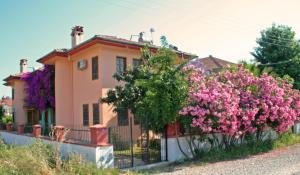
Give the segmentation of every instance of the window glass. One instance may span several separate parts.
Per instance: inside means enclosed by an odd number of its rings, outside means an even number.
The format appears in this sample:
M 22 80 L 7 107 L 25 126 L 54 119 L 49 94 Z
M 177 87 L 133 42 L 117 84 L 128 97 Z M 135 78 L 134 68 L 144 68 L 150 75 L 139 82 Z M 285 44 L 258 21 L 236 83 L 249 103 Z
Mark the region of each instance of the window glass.
M 84 104 L 83 107 L 83 124 L 84 126 L 88 126 L 89 124 L 89 113 L 88 104 Z
M 136 68 L 142 64 L 142 60 L 140 59 L 133 59 L 133 68 Z
M 124 72 L 126 69 L 126 58 L 122 57 L 117 57 L 116 60 L 116 69 L 117 73 L 121 73 L 120 74 Z
M 97 103 L 96 103 L 94 104 L 93 105 L 93 124 L 95 125 L 96 124 L 100 124 L 99 108 L 99 104 Z
M 93 57 L 92 60 L 92 80 L 97 80 L 99 77 L 98 62 L 98 57 L 96 56 L 97 57 Z

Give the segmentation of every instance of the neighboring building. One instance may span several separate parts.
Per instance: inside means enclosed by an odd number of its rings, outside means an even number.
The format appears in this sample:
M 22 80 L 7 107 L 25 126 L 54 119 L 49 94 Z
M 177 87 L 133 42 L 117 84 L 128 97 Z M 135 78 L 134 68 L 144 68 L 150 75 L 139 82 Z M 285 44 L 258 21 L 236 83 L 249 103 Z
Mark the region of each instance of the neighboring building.
M 12 100 L 12 99 L 6 96 L 3 96 L 1 100 L 0 101 L 0 105 L 2 108 L 3 115 L 6 116 L 13 115 Z
M 204 58 L 200 58 L 194 59 L 196 61 L 202 64 L 205 70 L 205 71 L 212 72 L 216 72 L 220 70 L 227 65 L 231 65 L 234 64 L 234 63 L 224 60 L 214 57 L 212 55 L 208 55 L 210 56 Z
M 26 107 L 24 100 L 25 96 L 24 89 L 25 82 L 21 78 L 27 71 L 27 60 L 22 59 L 20 63 L 20 74 L 12 75 L 5 79 L 6 85 L 12 87 L 13 101 L 15 112 L 15 122 L 25 124 L 29 122 L 34 125 L 41 120 L 49 120 L 49 116 L 53 118 L 52 121 L 55 121 L 56 125 L 71 126 L 88 126 L 96 124 L 101 124 L 107 126 L 111 126 L 128 125 L 128 118 L 133 116 L 126 111 L 121 112 L 117 114 L 113 112 L 113 107 L 106 104 L 99 104 L 100 97 L 104 97 L 109 89 L 114 88 L 118 83 L 112 76 L 117 72 L 121 72 L 130 67 L 139 66 L 141 54 L 140 49 L 146 45 L 141 38 L 138 42 L 123 39 L 112 36 L 101 35 L 97 35 L 83 42 L 83 27 L 77 26 L 72 29 L 71 37 L 72 45 L 72 49 L 56 49 L 36 61 L 45 65 L 53 65 L 55 68 L 55 110 L 42 118 L 40 112 Z M 187 59 L 193 55 L 176 50 L 179 59 Z M 150 44 L 150 50 L 154 52 L 160 48 Z

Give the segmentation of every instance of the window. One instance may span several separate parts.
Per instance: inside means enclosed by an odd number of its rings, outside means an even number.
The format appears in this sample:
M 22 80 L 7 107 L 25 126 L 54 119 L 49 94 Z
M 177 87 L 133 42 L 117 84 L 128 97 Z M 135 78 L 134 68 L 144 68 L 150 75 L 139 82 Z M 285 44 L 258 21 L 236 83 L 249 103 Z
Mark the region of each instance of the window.
M 36 110 L 28 110 L 27 113 L 27 123 L 31 125 L 38 124 L 39 122 L 39 117 Z
M 15 89 L 13 87 L 12 89 L 12 100 L 14 100 L 15 93 Z
M 99 75 L 98 64 L 98 57 L 96 56 L 97 57 L 93 57 L 92 60 L 92 80 L 97 80 L 99 76 L 98 73 Z
M 116 69 L 117 73 L 121 74 L 122 73 L 126 70 L 126 58 L 122 57 L 117 57 L 116 60 Z
M 95 103 L 94 105 L 93 103 L 93 124 L 95 125 L 96 124 L 100 124 L 99 108 L 99 103 Z
M 88 126 L 89 124 L 89 108 L 88 104 L 84 104 L 83 107 L 83 124 L 84 126 Z
M 121 126 L 125 126 L 129 124 L 128 115 L 128 110 L 126 108 L 122 108 L 118 110 L 118 115 L 117 113 L 118 117 L 117 115 L 118 119 L 118 125 Z
M 133 67 L 134 69 L 141 65 L 142 64 L 142 60 L 140 59 L 133 59 Z

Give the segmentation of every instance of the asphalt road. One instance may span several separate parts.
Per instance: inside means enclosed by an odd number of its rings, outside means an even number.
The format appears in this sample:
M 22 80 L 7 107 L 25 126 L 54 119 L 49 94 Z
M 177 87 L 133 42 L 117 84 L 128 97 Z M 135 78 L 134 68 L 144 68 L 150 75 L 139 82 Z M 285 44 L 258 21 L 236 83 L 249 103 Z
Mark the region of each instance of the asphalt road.
M 231 161 L 227 161 L 209 164 L 201 166 L 180 166 L 169 169 L 162 169 L 160 173 L 156 174 L 165 175 L 300 175 L 300 144 L 280 149 L 266 153 L 254 156 L 248 158 Z

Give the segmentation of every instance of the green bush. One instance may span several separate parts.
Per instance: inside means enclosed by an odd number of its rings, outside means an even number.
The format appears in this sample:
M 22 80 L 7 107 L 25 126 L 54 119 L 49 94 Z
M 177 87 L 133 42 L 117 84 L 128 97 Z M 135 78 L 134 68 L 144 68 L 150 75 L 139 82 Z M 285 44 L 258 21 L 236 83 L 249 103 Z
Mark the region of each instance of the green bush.
M 161 144 L 160 146 L 161 142 L 160 144 L 160 139 L 152 139 L 154 140 L 149 140 L 149 148 L 155 150 L 160 150 L 161 148 Z
M 75 155 L 73 156 L 72 156 L 68 159 L 64 161 L 63 160 L 62 169 L 62 173 L 60 174 L 67 174 L 74 175 L 72 174 L 81 175 L 98 175 L 98 174 L 112 175 L 119 174 L 119 171 L 115 169 L 98 169 L 95 164 L 85 162 L 80 156 L 76 155 Z
M 7 124 L 14 122 L 13 121 L 13 117 L 11 116 L 3 116 L 2 119 L 2 123 Z

